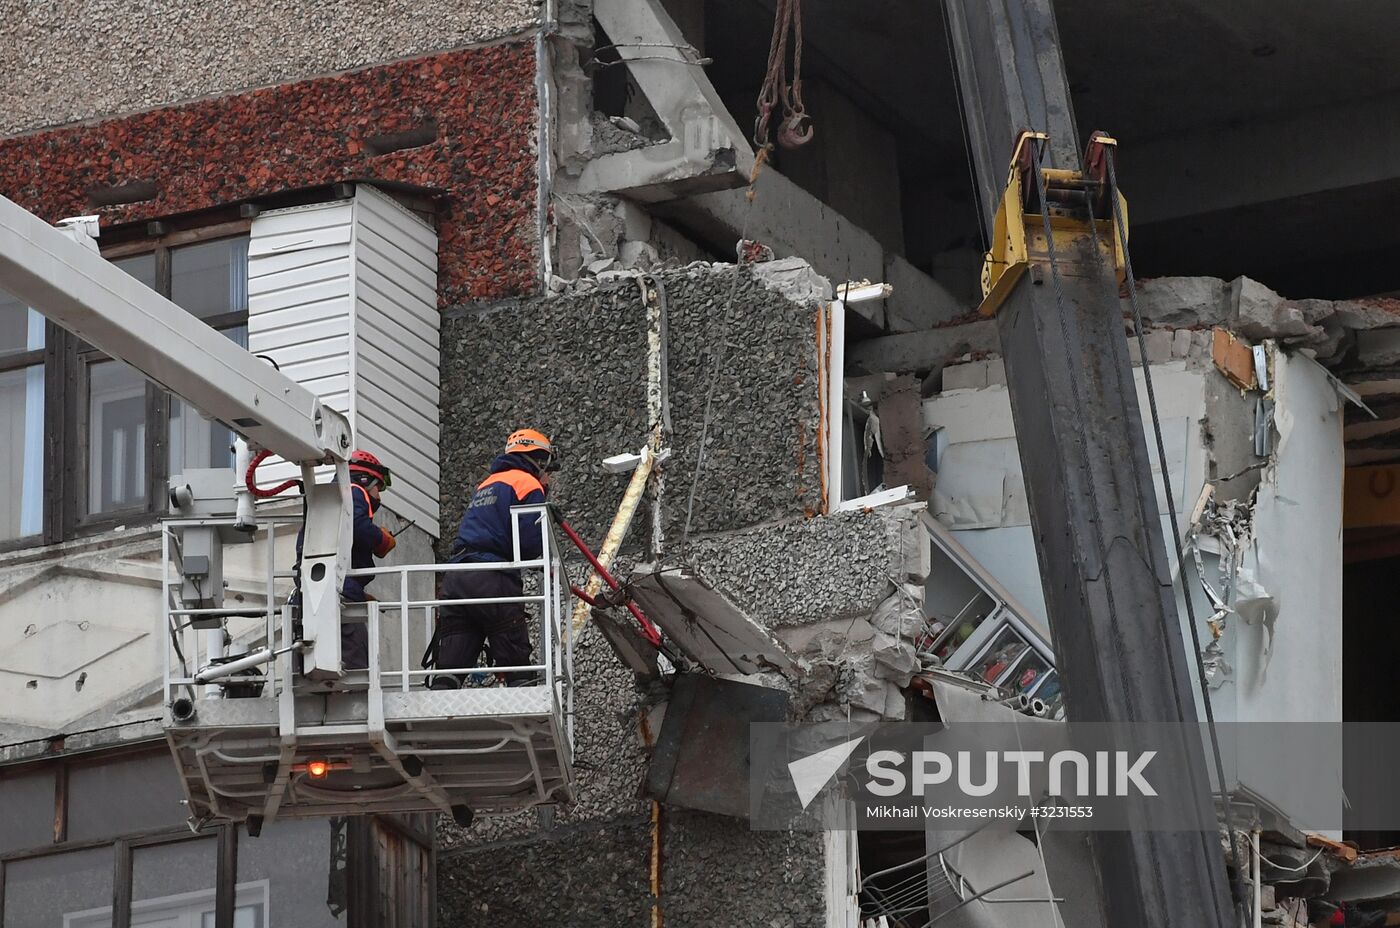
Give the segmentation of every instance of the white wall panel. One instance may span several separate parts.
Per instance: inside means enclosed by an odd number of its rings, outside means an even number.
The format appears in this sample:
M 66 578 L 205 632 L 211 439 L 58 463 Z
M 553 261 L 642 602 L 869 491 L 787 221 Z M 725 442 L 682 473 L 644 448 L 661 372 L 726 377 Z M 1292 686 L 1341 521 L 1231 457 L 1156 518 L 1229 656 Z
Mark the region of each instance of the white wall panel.
M 353 199 L 264 213 L 253 221 L 250 246 L 250 351 L 274 359 L 283 371 L 349 417 L 359 446 L 377 455 L 393 469 L 396 479 L 384 502 L 391 510 L 438 536 L 439 440 L 439 316 L 437 308 L 437 236 L 428 224 L 373 187 L 360 185 Z M 273 458 L 258 471 L 268 482 L 295 475 L 291 467 Z
M 435 537 L 439 535 L 439 313 L 437 307 L 437 237 L 429 225 L 388 196 L 372 188 L 360 186 L 354 202 L 354 272 L 355 278 L 354 379 L 357 439 L 360 446 L 380 456 L 395 472 L 394 488 L 385 496 L 385 504 L 402 516 L 412 520 Z

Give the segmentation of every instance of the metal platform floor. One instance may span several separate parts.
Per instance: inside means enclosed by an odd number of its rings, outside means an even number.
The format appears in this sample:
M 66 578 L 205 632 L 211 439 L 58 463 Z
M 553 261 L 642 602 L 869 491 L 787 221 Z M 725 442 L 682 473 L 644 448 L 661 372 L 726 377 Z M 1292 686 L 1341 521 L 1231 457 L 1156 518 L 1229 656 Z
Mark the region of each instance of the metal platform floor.
M 521 687 L 487 687 L 452 690 L 379 690 L 377 701 L 368 690 L 344 692 L 298 692 L 294 701 L 272 697 L 200 699 L 192 718 L 182 721 L 166 713 L 167 740 L 181 770 L 193 820 L 234 821 L 363 813 L 368 807 L 379 812 L 431 811 L 488 814 L 571 800 L 572 758 L 557 699 L 548 685 Z M 327 773 L 314 778 L 307 764 L 326 763 Z M 285 710 L 296 715 L 284 723 Z

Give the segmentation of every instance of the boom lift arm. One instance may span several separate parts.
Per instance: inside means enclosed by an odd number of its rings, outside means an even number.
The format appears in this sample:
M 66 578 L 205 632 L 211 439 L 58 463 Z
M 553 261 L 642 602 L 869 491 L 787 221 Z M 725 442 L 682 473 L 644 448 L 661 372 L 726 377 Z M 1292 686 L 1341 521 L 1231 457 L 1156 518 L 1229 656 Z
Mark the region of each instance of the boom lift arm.
M 146 377 L 246 437 L 249 443 L 301 466 L 306 497 L 305 541 L 301 566 L 303 637 L 308 644 L 303 663 L 308 676 L 340 676 L 340 592 L 351 549 L 351 507 L 347 463 L 353 439 L 349 422 L 312 393 L 101 257 L 96 246 L 97 221 L 93 216 L 67 221 L 58 229 L 0 195 L 0 287 L 48 319 L 143 373 Z M 312 469 L 321 464 L 335 464 L 338 481 L 317 486 Z

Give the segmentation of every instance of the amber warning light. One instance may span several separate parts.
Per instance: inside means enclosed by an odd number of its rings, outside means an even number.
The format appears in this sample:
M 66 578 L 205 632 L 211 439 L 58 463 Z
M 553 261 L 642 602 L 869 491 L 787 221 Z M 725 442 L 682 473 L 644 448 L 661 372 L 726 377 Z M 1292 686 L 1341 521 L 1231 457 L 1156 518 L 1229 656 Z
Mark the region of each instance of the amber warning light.
M 324 779 L 330 771 L 350 769 L 350 765 L 343 761 L 333 762 L 327 759 L 315 759 L 302 764 L 297 764 L 292 767 L 293 772 L 305 774 L 313 779 Z

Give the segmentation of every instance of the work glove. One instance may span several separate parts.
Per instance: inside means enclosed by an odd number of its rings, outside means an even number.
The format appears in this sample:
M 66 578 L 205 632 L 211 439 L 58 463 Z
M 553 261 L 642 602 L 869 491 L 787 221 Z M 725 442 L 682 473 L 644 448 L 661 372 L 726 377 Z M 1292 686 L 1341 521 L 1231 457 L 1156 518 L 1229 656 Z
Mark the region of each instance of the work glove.
M 387 556 L 395 547 L 397 542 L 395 536 L 381 529 L 381 533 L 382 539 L 380 544 L 375 548 L 373 552 L 376 557 L 382 558 Z

